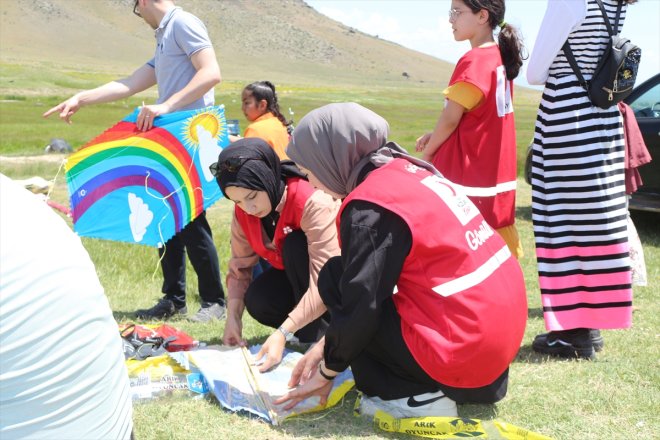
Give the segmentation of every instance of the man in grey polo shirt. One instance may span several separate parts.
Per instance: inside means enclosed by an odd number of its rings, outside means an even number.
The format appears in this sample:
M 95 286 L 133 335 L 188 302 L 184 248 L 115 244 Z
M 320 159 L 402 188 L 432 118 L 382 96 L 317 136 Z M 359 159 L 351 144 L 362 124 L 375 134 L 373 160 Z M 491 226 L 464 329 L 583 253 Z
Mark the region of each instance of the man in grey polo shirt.
M 204 24 L 196 17 L 175 6 L 173 0 L 135 0 L 134 12 L 155 30 L 157 45 L 154 58 L 125 78 L 111 82 L 97 88 L 80 92 L 44 113 L 44 118 L 57 112 L 64 121 L 71 124 L 71 118 L 82 106 L 113 101 L 131 96 L 157 84 L 159 95 L 157 103 L 142 106 L 137 119 L 137 128 L 143 131 L 152 129 L 154 117 L 179 110 L 202 108 L 214 104 L 213 87 L 221 81 L 220 71 L 213 48 Z M 164 248 L 159 250 L 164 280 L 162 291 L 165 295 L 154 307 L 136 311 L 137 317 L 147 319 L 164 319 L 176 314 L 186 314 L 185 285 L 186 250 L 197 275 L 202 307 L 190 320 L 204 322 L 224 317 L 224 292 L 221 284 L 218 256 L 212 238 L 212 234 L 204 212 L 166 243 Z

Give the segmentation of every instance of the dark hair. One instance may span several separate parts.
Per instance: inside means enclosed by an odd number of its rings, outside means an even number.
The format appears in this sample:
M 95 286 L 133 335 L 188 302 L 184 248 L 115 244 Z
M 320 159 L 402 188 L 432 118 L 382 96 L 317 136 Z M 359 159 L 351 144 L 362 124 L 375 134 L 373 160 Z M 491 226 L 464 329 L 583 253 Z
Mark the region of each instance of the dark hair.
M 507 79 L 512 80 L 518 76 L 520 69 L 525 58 L 523 54 L 524 48 L 521 37 L 517 29 L 504 21 L 506 7 L 505 6 L 505 0 L 462 0 L 464 4 L 476 14 L 482 9 L 488 11 L 489 15 L 489 24 L 491 29 L 500 28 L 498 39 L 498 44 L 503 63 L 505 68 Z
M 258 81 L 245 86 L 244 90 L 250 91 L 257 102 L 265 99 L 267 103 L 267 110 L 273 113 L 282 123 L 286 127 L 291 125 L 293 121 L 287 121 L 286 119 L 280 110 L 277 96 L 274 85 L 268 81 Z

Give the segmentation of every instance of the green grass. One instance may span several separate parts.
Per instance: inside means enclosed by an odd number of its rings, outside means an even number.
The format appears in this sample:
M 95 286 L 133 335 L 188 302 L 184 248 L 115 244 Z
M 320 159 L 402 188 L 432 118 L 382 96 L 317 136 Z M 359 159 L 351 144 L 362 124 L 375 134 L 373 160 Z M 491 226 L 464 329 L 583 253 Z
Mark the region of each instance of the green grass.
M 552 360 L 534 353 L 529 346 L 535 334 L 544 331 L 538 288 L 532 229 L 529 186 L 519 180 L 517 219 L 526 254 L 522 261 L 529 299 L 529 319 L 522 347 L 511 368 L 508 396 L 496 405 L 466 405 L 459 408 L 461 416 L 500 420 L 559 439 L 636 439 L 657 438 L 660 427 L 660 380 L 658 336 L 660 310 L 657 299 L 660 294 L 660 231 L 657 227 L 658 215 L 634 215 L 644 247 L 650 286 L 635 289 L 634 325 L 628 330 L 603 332 L 606 342 L 605 350 L 592 362 Z M 326 412 L 305 416 L 286 422 L 280 427 L 272 427 L 256 419 L 223 411 L 213 400 L 193 400 L 183 397 L 173 397 L 135 405 L 135 428 L 138 439 L 228 438 L 235 439 L 288 439 L 321 438 L 344 439 L 411 438 L 374 430 L 370 422 L 351 416 L 356 393 L 351 391 L 341 406 Z M 142 98 L 85 109 L 76 116 L 72 126 L 40 119 L 41 112 L 67 95 L 53 96 L 16 95 L 20 98 L 0 103 L 0 155 L 38 155 L 51 137 L 63 137 L 73 145 L 79 146 L 128 113 Z M 366 90 L 355 88 L 318 88 L 281 84 L 279 88 L 282 108 L 294 108 L 296 120 L 313 108 L 328 102 L 354 100 L 362 103 L 383 115 L 391 124 L 393 139 L 409 147 L 415 137 L 432 127 L 439 111 L 439 90 L 417 88 Z M 85 238 L 83 242 L 94 262 L 117 320 L 125 323 L 135 309 L 151 306 L 160 296 L 161 279 L 156 249 Z M 231 204 L 222 200 L 207 212 L 220 257 L 222 272 L 226 274 Z M 36 160 L 21 162 L 0 159 L 0 172 L 14 178 L 42 177 L 53 178 L 58 172 L 59 163 Z M 536 106 L 534 94 L 517 93 L 517 111 L 519 153 L 524 150 L 531 137 Z M 204 325 L 179 320 L 172 323 L 200 340 L 219 344 L 223 323 Z M 241 119 L 242 129 L 245 123 L 240 112 L 238 99 L 243 83 L 224 83 L 217 94 L 218 102 L 227 104 L 227 116 Z M 251 342 L 263 342 L 271 331 L 246 316 L 245 334 Z M 194 273 L 189 265 L 188 308 L 194 312 L 199 306 Z M 68 204 L 64 176 L 60 173 L 51 198 L 58 202 Z
M 132 98 L 91 108 L 82 108 L 73 118 L 73 124 L 69 125 L 62 123 L 55 114 L 48 119 L 40 117 L 45 111 L 67 98 L 81 87 L 93 87 L 111 79 L 107 74 L 96 74 L 92 72 L 61 72 L 47 66 L 31 67 L 0 64 L 0 155 L 40 155 L 51 138 L 63 138 L 76 149 L 120 120 L 143 102 L 153 102 L 155 98 L 153 90 Z M 310 110 L 332 102 L 354 101 L 366 106 L 382 116 L 389 122 L 391 132 L 390 139 L 411 150 L 418 136 L 432 130 L 442 109 L 443 98 L 440 89 L 427 84 L 405 84 L 399 87 L 375 86 L 367 88 L 355 85 L 337 86 L 313 86 L 281 83 L 276 85 L 281 109 L 287 118 L 289 107 L 294 111 L 293 120 L 298 121 Z M 519 163 L 524 156 L 533 132 L 535 114 L 540 92 L 521 89 L 516 92 L 516 119 Z M 240 93 L 245 84 L 235 81 L 224 81 L 216 90 L 216 103 L 225 105 L 227 118 L 239 119 L 242 131 L 248 124 L 240 109 Z M 44 84 L 48 84 L 47 90 L 53 89 L 58 93 L 42 94 Z M 43 76 L 53 77 L 51 83 Z

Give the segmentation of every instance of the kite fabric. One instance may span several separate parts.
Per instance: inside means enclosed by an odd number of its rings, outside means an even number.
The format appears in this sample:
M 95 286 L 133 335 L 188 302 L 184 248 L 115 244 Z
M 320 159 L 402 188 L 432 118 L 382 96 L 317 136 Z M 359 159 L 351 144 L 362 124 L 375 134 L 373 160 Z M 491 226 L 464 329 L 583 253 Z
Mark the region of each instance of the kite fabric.
M 153 128 L 145 132 L 139 131 L 135 124 L 140 108 L 71 155 L 66 162 L 65 168 L 75 233 L 81 236 L 91 237 L 160 247 L 173 236 L 220 198 L 222 194 L 209 168 L 229 141 L 223 105 L 196 110 L 176 112 L 156 117 Z

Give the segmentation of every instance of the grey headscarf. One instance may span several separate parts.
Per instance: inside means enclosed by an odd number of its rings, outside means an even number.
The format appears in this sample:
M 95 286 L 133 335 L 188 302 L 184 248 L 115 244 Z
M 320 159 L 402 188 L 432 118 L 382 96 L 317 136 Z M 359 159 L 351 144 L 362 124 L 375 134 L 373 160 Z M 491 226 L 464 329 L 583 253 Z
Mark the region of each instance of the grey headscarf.
M 390 126 L 385 119 L 372 111 L 356 103 L 334 103 L 315 109 L 302 118 L 295 130 L 287 149 L 287 155 L 296 163 L 309 170 L 329 189 L 344 198 L 358 185 L 358 177 L 364 165 L 370 162 L 379 167 L 391 161 L 394 156 L 403 157 L 418 165 L 438 173 L 430 164 L 411 156 L 395 143 L 387 141 Z

